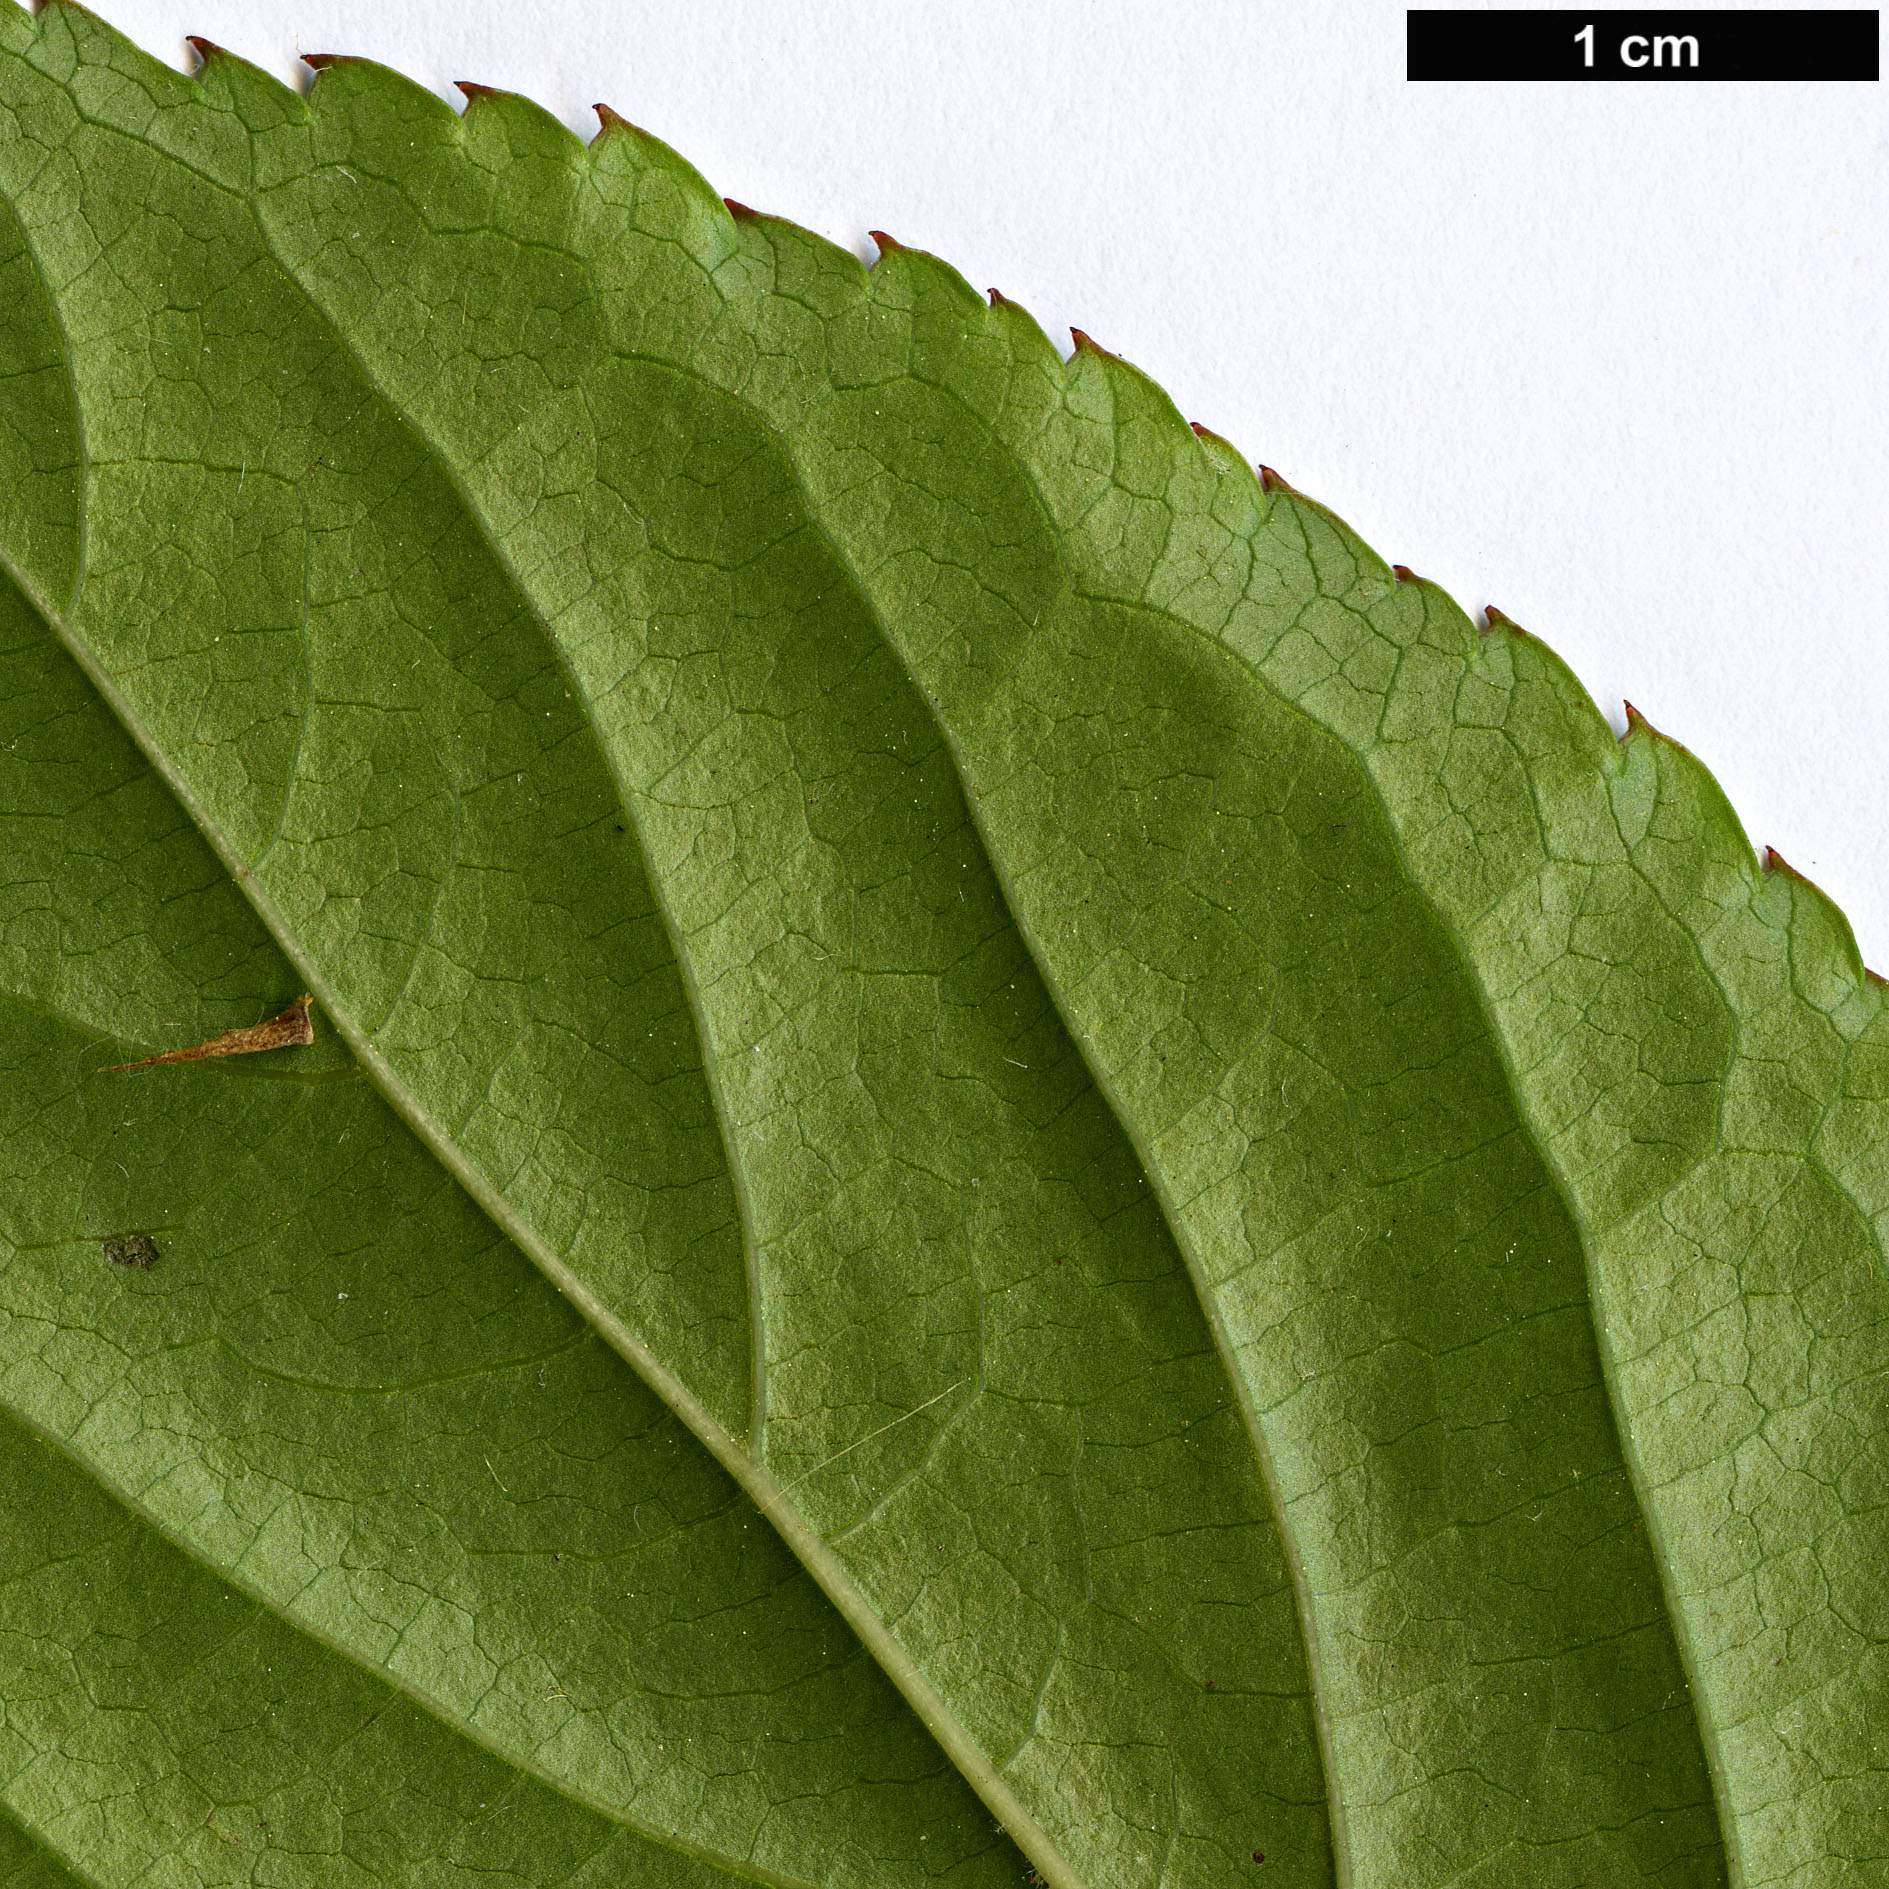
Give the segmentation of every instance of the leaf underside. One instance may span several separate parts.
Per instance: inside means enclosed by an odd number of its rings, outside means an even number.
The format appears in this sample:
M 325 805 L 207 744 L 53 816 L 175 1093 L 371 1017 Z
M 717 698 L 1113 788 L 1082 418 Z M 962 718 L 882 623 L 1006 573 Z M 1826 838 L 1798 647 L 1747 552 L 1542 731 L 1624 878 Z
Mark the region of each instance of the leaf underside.
M 1001 1885 L 1748 1885 L 1889 1882 L 1884 1210 L 1889 1208 L 1889 1023 L 1841 915 L 1778 861 L 1761 867 L 1707 773 L 1637 720 L 1619 743 L 1551 653 L 1383 563 L 1331 515 L 1186 426 L 1144 376 L 1083 340 L 1066 363 L 1021 310 L 888 239 L 872 269 L 792 225 L 728 208 L 674 153 L 611 115 L 588 147 L 523 99 L 474 89 L 463 116 L 384 68 L 331 60 L 306 99 L 213 48 L 185 79 L 64 2 L 0 13 L 0 847 L 0 1883 Z M 101 1072 L 273 1017 L 306 988 L 324 1025 L 303 1048 Z

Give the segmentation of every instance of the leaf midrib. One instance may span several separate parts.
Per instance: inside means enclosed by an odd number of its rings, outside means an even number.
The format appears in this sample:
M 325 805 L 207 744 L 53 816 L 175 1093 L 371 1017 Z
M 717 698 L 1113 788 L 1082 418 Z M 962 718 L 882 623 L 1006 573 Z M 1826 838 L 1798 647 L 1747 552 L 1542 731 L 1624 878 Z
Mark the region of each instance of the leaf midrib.
M 0 565 L 97 688 L 106 705 L 186 811 L 387 1102 L 495 1225 L 526 1255 L 681 1421 L 750 1498 L 841 1614 L 959 1771 L 1055 1889 L 1087 1888 L 897 1641 L 824 1542 L 789 1499 L 785 1487 L 749 1455 L 681 1380 L 638 1338 L 462 1154 L 333 996 L 331 987 L 282 914 L 121 693 L 85 638 L 51 607 L 2 547 Z M 496 1745 L 498 1755 L 523 1763 Z
M 666 893 L 654 867 L 632 792 L 622 773 L 614 747 L 602 737 L 591 702 L 562 645 L 551 632 L 508 553 L 473 500 L 455 464 L 382 385 L 348 335 L 338 327 L 278 249 L 253 195 L 216 185 L 240 205 L 264 253 L 381 405 L 391 422 L 411 437 L 456 500 L 550 653 L 572 699 L 580 705 L 587 730 L 611 782 L 687 1002 L 724 1166 L 733 1193 L 741 1241 L 750 1338 L 749 1450 L 765 1448 L 767 1366 L 759 1249 L 746 1173 L 734 1152 L 734 1137 L 720 1069 L 705 1022 L 699 986 Z M 382 1023 L 393 1013 L 418 967 L 440 901 L 441 887 L 436 886 L 423 933 L 416 942 L 406 978 L 387 1006 Z M 353 1047 L 357 1047 L 336 1006 L 324 999 L 324 1006 Z M 455 858 L 461 796 L 454 792 Z M 285 793 L 285 810 L 294 779 L 292 762 Z M 306 642 L 299 633 L 297 643 L 306 668 Z M 741 1444 L 716 1424 L 733 1448 Z

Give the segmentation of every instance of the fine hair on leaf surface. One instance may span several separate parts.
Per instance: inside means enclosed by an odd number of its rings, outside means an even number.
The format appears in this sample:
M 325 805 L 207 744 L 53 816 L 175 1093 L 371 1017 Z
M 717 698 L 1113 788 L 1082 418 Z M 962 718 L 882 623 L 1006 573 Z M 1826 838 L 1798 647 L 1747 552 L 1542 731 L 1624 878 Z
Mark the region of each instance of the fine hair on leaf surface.
M 1563 664 L 1497 612 L 1478 624 L 1083 335 L 1066 360 L 1020 307 L 887 236 L 872 268 L 794 225 L 727 204 L 677 155 L 609 110 L 588 145 L 523 98 L 470 85 L 463 114 L 384 67 L 328 58 L 305 98 L 210 45 L 184 77 L 62 0 L 0 17 L 0 1145 L 0 1699 L 6 1701 L 0 1867 L 36 1884 L 1002 1885 L 1787 1885 L 1889 1881 L 1884 1213 L 1889 1210 L 1889 1023 L 1840 913 L 1745 834 L 1701 764 L 1635 716 L 1618 742 Z

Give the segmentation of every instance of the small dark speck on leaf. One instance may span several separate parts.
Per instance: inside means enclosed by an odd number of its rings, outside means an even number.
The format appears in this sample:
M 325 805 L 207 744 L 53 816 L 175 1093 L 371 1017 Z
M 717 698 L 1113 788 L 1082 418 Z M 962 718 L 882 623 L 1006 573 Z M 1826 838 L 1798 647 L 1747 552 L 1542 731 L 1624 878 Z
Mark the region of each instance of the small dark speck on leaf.
M 158 1259 L 158 1248 L 154 1239 L 145 1233 L 128 1233 L 109 1238 L 102 1243 L 103 1257 L 116 1266 L 149 1270 Z
M 1205 1688 L 1208 1692 L 1212 1692 L 1216 1690 L 1215 1683 L 1211 1680 L 1205 1681 Z
M 1252 1860 L 1256 1863 L 1264 1863 L 1266 1859 L 1263 1851 L 1255 1850 L 1252 1854 Z

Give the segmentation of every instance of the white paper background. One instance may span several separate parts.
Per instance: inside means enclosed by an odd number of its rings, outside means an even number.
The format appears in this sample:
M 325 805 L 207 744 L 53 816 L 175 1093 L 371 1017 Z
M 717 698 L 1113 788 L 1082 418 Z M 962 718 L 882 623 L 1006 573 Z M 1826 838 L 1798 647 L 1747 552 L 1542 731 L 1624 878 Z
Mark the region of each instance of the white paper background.
M 1411 86 L 1402 79 L 1404 11 L 1388 3 L 1128 5 L 1124 0 L 629 0 L 98 0 L 111 23 L 180 67 L 195 32 L 299 83 L 298 50 L 371 55 L 447 94 L 458 77 L 528 93 L 589 137 L 597 98 L 672 143 L 726 194 L 868 252 L 865 230 L 880 226 L 1027 306 L 1059 341 L 1071 322 L 1156 376 L 1182 408 L 1347 517 L 1384 555 L 1444 584 L 1472 613 L 1492 601 L 1561 652 L 1619 728 L 1622 697 L 1712 766 L 1757 844 L 1771 843 L 1847 908 L 1870 964 L 1889 971 L 1889 670 L 1879 541 L 1889 503 L 1883 339 L 1889 299 L 1889 117 L 1875 85 Z

